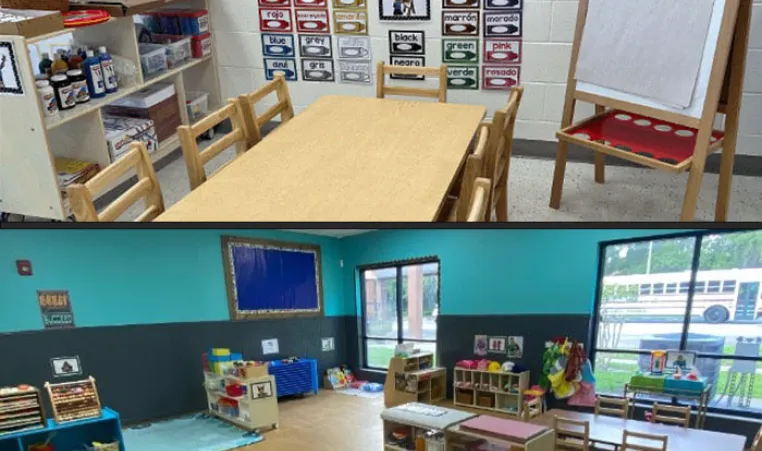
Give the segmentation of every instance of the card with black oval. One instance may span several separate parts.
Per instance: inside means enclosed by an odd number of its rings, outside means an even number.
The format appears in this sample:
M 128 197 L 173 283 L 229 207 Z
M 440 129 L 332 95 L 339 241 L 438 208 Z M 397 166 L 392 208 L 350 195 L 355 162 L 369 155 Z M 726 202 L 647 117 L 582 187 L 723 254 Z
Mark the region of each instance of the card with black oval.
M 469 64 L 479 64 L 479 39 L 450 39 L 444 38 L 442 41 L 442 63 Z
M 263 56 L 268 57 L 295 57 L 295 50 L 294 37 L 292 34 L 274 33 L 262 33 L 261 35 Z
M 484 9 L 494 9 L 509 10 L 518 11 L 522 10 L 523 2 L 522 0 L 485 0 Z
M 478 73 L 480 69 L 476 66 L 447 66 L 447 89 L 464 90 L 479 90 L 479 78 Z
M 497 38 L 502 37 L 522 37 L 522 12 L 484 12 L 483 31 L 485 38 L 493 37 Z
M 299 38 L 300 57 L 327 58 L 333 58 L 332 47 L 332 40 L 330 35 L 301 35 L 300 33 Z
M 358 61 L 338 60 L 339 70 L 339 80 L 343 83 L 366 84 L 371 84 L 372 80 L 372 72 L 371 63 L 368 61 Z
M 390 64 L 392 65 L 408 67 L 425 67 L 425 57 L 419 56 L 413 56 L 391 55 L 390 58 Z M 417 80 L 425 80 L 425 76 L 419 75 L 398 74 L 390 73 L 390 79 Z
M 320 59 L 304 58 L 301 59 L 302 71 L 302 79 L 306 81 L 331 82 L 335 81 L 333 60 L 329 59 Z
M 479 11 L 442 11 L 442 34 L 445 36 L 479 36 Z
M 339 59 L 362 60 L 371 60 L 371 49 L 370 38 L 366 36 L 337 36 L 338 57 Z
M 389 52 L 393 55 L 407 54 L 414 55 L 425 55 L 425 36 L 424 31 L 409 31 L 389 30 Z

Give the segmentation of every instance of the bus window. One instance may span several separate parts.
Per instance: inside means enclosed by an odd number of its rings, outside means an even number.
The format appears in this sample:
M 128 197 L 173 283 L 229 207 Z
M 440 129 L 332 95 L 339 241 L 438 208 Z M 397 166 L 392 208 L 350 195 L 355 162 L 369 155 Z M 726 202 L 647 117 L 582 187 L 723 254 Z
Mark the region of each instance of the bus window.
M 695 285 L 694 293 L 704 293 L 705 291 L 706 282 L 703 281 L 699 282 L 697 281 Z
M 642 295 L 650 295 L 651 293 L 651 285 L 649 284 L 641 284 L 639 288 L 639 294 Z
M 665 289 L 665 294 L 676 294 L 677 292 L 677 283 L 667 283 Z M 687 289 L 687 284 L 686 286 L 686 291 Z
M 689 290 L 689 286 L 690 286 L 689 282 L 682 282 L 681 284 L 680 282 L 679 293 L 683 294 L 687 294 Z
M 662 283 L 657 283 L 653 284 L 653 293 L 654 295 L 663 294 L 664 292 L 664 284 Z
M 709 281 L 707 284 L 707 293 L 719 293 L 721 288 L 721 281 Z
M 736 281 L 734 280 L 726 280 L 723 282 L 722 291 L 724 293 L 734 293 L 736 289 Z

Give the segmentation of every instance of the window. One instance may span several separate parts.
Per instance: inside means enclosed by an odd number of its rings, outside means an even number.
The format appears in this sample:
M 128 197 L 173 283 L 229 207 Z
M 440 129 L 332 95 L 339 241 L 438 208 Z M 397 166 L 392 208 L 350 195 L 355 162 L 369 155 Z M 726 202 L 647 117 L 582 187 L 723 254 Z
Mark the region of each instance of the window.
M 601 261 L 591 353 L 596 379 L 596 390 L 602 394 L 622 395 L 624 386 L 636 371 L 648 371 L 651 349 L 677 349 L 698 352 L 696 367 L 712 384 L 710 411 L 757 417 L 762 411 L 762 285 L 762 230 L 733 232 L 698 231 L 667 237 L 601 243 Z M 636 302 L 612 303 L 613 288 L 630 284 L 636 287 Z M 687 401 L 666 396 L 665 402 L 679 403 Z
M 402 343 L 415 343 L 416 348 L 436 354 L 437 317 L 439 310 L 439 260 L 433 258 L 365 267 L 360 269 L 362 313 L 362 335 L 364 368 L 386 369 L 393 354 L 396 345 Z

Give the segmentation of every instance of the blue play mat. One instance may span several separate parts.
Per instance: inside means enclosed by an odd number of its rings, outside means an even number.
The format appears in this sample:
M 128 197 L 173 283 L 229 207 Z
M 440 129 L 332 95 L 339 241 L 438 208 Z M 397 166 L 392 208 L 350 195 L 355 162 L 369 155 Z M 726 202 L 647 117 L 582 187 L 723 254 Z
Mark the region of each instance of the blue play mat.
M 123 437 L 127 451 L 176 451 L 180 449 L 186 450 L 209 451 L 225 451 L 240 447 L 257 443 L 264 439 L 259 434 L 241 429 L 206 414 L 200 414 L 190 417 L 182 418 L 154 423 L 144 426 L 123 430 Z

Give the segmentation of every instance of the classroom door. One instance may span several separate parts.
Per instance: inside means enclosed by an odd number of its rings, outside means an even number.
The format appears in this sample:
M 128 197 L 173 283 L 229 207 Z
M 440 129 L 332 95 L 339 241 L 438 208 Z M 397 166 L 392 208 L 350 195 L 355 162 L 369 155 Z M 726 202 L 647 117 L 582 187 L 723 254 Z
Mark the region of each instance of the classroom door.
M 744 282 L 739 285 L 739 289 L 734 319 L 738 321 L 752 321 L 756 319 L 756 311 L 757 301 L 759 294 L 760 282 Z

